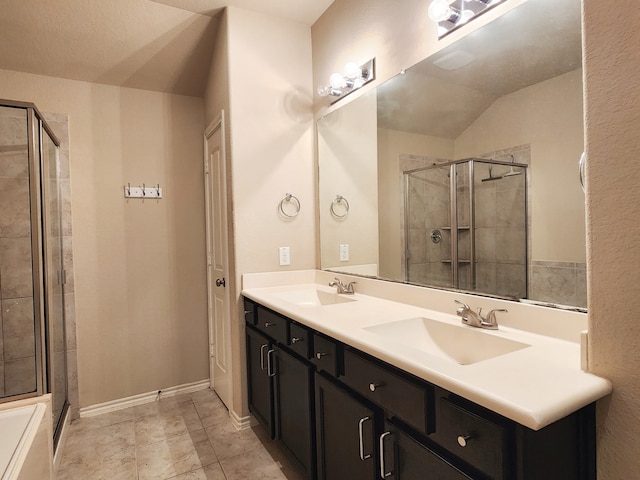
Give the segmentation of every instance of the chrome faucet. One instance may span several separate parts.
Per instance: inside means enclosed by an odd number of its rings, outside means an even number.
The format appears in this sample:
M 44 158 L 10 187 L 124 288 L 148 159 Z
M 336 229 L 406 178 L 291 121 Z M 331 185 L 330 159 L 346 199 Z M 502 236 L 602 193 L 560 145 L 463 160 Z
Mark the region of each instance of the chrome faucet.
M 346 286 L 339 278 L 335 277 L 334 281 L 329 282 L 329 287 L 337 287 L 337 294 L 354 294 L 355 292 L 354 285 L 358 282 L 349 282 Z
M 473 311 L 466 303 L 458 300 L 453 300 L 462 306 L 457 309 L 456 314 L 462 318 L 462 323 L 473 327 L 494 330 L 498 330 L 498 323 L 496 317 L 496 312 L 507 312 L 507 309 L 492 309 L 484 318 L 482 315 L 482 309 L 479 307 L 477 312 Z

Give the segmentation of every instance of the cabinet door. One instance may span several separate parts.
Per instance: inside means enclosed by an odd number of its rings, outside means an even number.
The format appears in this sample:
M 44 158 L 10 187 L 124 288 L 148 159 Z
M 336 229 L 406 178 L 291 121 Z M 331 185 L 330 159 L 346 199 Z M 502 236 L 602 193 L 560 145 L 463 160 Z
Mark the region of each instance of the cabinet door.
M 459 470 L 429 448 L 408 435 L 391 423 L 385 422 L 385 430 L 379 438 L 380 456 L 380 474 L 383 478 L 391 480 L 463 480 L 472 478 Z
M 282 349 L 276 348 L 276 362 L 274 382 L 275 416 L 275 436 L 288 454 L 299 466 L 305 473 L 307 478 L 311 478 L 314 472 L 313 455 L 313 445 L 314 431 L 312 422 L 313 418 L 313 401 L 312 397 L 313 367 L 309 364 L 302 362 Z
M 375 423 L 376 419 L 375 412 L 354 398 L 343 389 L 317 373 L 315 379 L 317 448 L 318 480 L 335 480 L 339 479 L 360 480 L 373 480 L 377 478 L 376 468 L 377 458 Z
M 248 397 L 249 409 L 256 419 L 266 427 L 271 437 L 274 435 L 273 422 L 272 377 L 268 376 L 273 367 L 273 356 L 275 352 L 269 339 L 251 327 L 247 326 L 246 331 L 247 366 L 248 388 Z

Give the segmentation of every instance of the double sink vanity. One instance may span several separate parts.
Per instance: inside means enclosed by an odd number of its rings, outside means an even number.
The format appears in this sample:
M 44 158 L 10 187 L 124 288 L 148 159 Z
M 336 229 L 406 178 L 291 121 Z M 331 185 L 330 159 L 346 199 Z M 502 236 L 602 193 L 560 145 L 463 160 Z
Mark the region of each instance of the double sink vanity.
M 610 382 L 581 370 L 581 330 L 586 328 L 586 315 L 481 297 L 340 275 L 343 282 L 357 281 L 354 294 L 340 294 L 328 283 L 335 282 L 333 273 L 314 270 L 243 275 L 245 306 L 249 407 L 255 416 L 310 479 L 536 479 L 595 479 L 595 401 L 611 392 Z M 492 330 L 463 325 L 454 299 L 486 311 L 508 307 L 509 312 L 498 312 L 499 329 Z

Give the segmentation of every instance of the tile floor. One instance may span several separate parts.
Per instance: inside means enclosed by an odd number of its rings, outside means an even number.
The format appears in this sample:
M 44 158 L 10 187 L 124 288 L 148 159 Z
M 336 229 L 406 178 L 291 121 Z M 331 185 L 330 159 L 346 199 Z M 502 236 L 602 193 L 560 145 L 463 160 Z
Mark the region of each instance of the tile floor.
M 238 433 L 231 424 L 227 409 L 212 390 L 203 390 L 195 393 L 161 399 L 156 402 L 72 422 L 69 428 L 58 471 L 58 480 L 236 480 L 258 479 L 289 480 L 302 480 L 301 475 L 283 454 L 275 442 L 268 438 L 264 429 L 259 426 Z

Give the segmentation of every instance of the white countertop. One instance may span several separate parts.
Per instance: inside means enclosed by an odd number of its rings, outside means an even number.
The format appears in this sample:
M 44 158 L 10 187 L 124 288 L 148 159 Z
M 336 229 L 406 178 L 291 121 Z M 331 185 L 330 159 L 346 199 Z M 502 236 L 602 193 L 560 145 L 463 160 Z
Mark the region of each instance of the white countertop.
M 302 306 L 279 298 L 278 293 L 314 289 L 335 293 L 335 289 L 319 283 L 303 283 L 294 280 L 309 280 L 308 276 L 297 278 L 291 276 L 292 283 L 282 284 L 282 275 L 279 282 L 244 281 L 243 295 L 277 312 L 406 371 L 433 384 L 448 390 L 530 428 L 538 430 L 611 393 L 611 384 L 607 380 L 585 372 L 580 367 L 580 347 L 579 343 L 501 325 L 498 331 L 482 330 L 486 334 L 504 337 L 531 345 L 526 348 L 468 365 L 464 365 L 417 350 L 364 329 L 397 320 L 419 317 L 425 317 L 459 326 L 460 318 L 455 315 L 455 307 L 451 307 L 451 313 L 444 313 L 422 307 L 357 293 L 350 297 L 358 301 L 322 306 Z

